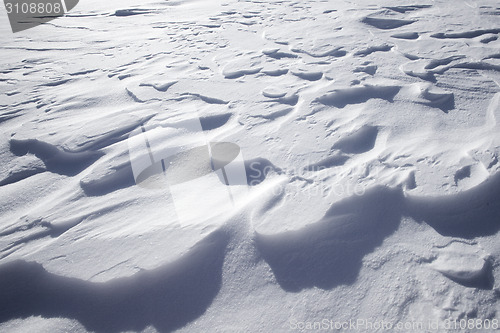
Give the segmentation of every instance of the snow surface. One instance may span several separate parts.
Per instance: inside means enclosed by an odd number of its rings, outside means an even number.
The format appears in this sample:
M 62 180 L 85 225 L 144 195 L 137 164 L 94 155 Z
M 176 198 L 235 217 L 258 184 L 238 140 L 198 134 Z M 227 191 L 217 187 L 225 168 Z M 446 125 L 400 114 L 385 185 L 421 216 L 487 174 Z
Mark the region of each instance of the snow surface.
M 360 0 L 248 1 L 223 0 L 121 1 L 83 0 L 66 16 L 13 35 L 3 8 L 0 16 L 0 332 L 170 332 L 276 332 L 307 331 L 306 322 L 363 320 L 401 323 L 470 319 L 500 320 L 500 162 L 500 4 L 495 0 L 433 1 Z M 151 157 L 176 147 L 189 153 L 174 156 L 166 184 L 161 178 L 161 164 L 141 166 L 144 155 L 132 156 L 145 137 L 151 139 Z M 205 149 L 215 149 L 209 142 L 233 144 L 234 156 L 221 159 L 213 175 L 207 168 Z M 224 196 L 213 188 L 230 183 Z M 357 326 L 359 332 L 385 331 Z M 246 180 L 233 176 L 243 169 Z

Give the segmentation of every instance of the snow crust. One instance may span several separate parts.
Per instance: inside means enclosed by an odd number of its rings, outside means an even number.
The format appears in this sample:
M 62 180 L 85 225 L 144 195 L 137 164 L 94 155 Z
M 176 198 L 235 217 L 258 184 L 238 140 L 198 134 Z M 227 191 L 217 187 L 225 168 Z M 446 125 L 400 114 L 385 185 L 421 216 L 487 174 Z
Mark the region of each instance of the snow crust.
M 64 17 L 13 35 L 5 11 L 0 12 L 0 329 L 4 332 L 276 332 L 307 331 L 305 322 L 363 320 L 397 323 L 474 319 L 499 319 L 500 141 L 500 5 L 494 0 L 448 1 L 343 0 L 269 1 L 247 0 L 100 1 L 82 1 Z M 138 145 L 148 146 L 155 162 L 173 158 L 165 182 L 161 163 L 136 169 L 148 154 L 147 147 L 132 155 Z M 215 149 L 212 143 L 226 143 L 235 153 L 208 164 L 206 157 Z M 359 326 L 358 332 L 386 331 Z M 144 170 L 151 185 L 141 182 Z M 160 155 L 174 147 L 175 154 Z

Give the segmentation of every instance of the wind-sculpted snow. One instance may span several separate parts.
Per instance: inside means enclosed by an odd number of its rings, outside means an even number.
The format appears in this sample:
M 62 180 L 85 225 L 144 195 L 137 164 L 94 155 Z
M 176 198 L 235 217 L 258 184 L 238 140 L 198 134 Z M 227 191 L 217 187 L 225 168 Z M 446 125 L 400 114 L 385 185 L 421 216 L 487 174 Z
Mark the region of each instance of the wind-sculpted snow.
M 484 35 L 485 34 L 496 34 L 500 33 L 500 29 L 496 28 L 498 29 L 493 29 L 475 30 L 463 32 L 453 33 L 440 33 L 432 34 L 431 37 L 442 39 L 449 38 L 473 38 Z
M 383 45 L 373 46 L 366 48 L 368 49 L 358 51 L 353 54 L 356 56 L 366 56 L 375 52 L 387 52 L 391 50 L 392 48 L 390 45 L 384 44 Z
M 390 19 L 388 18 L 369 17 L 363 18 L 363 22 L 379 29 L 393 29 L 401 27 L 405 25 L 411 24 L 415 22 L 411 20 Z
M 401 206 L 401 196 L 398 191 L 381 188 L 374 188 L 361 197 L 347 199 L 332 206 L 321 220 L 300 230 L 273 235 L 256 235 L 256 245 L 263 257 L 270 265 L 280 286 L 286 290 L 297 292 L 304 288 L 319 287 L 325 289 L 330 289 L 342 284 L 352 284 L 356 279 L 362 264 L 362 258 L 377 246 L 396 229 L 401 217 L 401 212 L 397 209 L 387 209 L 388 204 Z
M 484 251 L 478 250 L 466 243 L 454 242 L 440 249 L 438 258 L 430 265 L 435 269 L 452 280 L 465 286 L 475 288 L 492 289 L 494 282 L 491 265 L 491 259 Z
M 68 15 L 13 35 L 8 22 L 0 22 L 0 262 L 0 332 L 65 331 L 289 332 L 297 322 L 367 318 L 397 322 L 498 318 L 500 201 L 500 100 L 499 5 L 492 0 L 403 2 L 392 0 L 331 1 L 183 0 L 137 2 L 126 0 L 80 2 Z
M 47 169 L 50 171 L 67 175 L 74 175 L 86 168 L 100 157 L 102 154 L 98 152 L 87 151 L 83 152 L 70 152 L 64 151 L 48 143 L 36 139 L 26 140 L 20 140 L 12 139 L 10 142 L 11 150 L 13 153 L 19 156 L 25 155 L 29 153 L 34 155 L 43 161 Z
M 0 321 L 17 318 L 25 318 L 36 315 L 46 317 L 64 317 L 76 319 L 90 331 L 103 332 L 119 332 L 131 330 L 137 331 L 153 325 L 160 332 L 170 332 L 201 315 L 210 304 L 220 288 L 224 249 L 227 242 L 226 235 L 219 233 L 215 233 L 196 245 L 183 257 L 152 270 L 144 270 L 132 276 L 119 278 L 102 283 L 94 283 L 79 279 L 60 276 L 49 272 L 40 264 L 21 260 L 13 261 L 0 266 L 0 273 L 2 277 L 0 284 L 0 294 L 3 301 L 0 307 Z
M 419 38 L 419 34 L 416 32 L 409 32 L 405 33 L 400 33 L 391 35 L 391 37 L 395 38 L 402 39 L 414 40 Z
M 393 101 L 394 98 L 399 91 L 400 87 L 394 86 L 365 86 L 361 87 L 357 87 L 341 89 L 337 89 L 331 93 L 325 95 L 318 98 L 318 102 L 327 105 L 331 105 L 339 108 L 343 108 L 349 104 L 358 104 L 363 103 L 370 99 L 375 98 L 383 99 L 389 101 Z
M 340 140 L 333 146 L 334 149 L 338 149 L 345 153 L 354 153 L 358 154 L 366 152 L 373 149 L 377 137 L 378 131 L 376 127 L 365 126 L 360 129 Z
M 317 222 L 301 229 L 272 235 L 256 234 L 256 245 L 263 257 L 270 265 L 280 286 L 286 290 L 295 292 L 315 286 L 326 290 L 342 284 L 352 284 L 356 279 L 362 265 L 362 257 L 371 252 L 396 230 L 402 217 L 406 216 L 428 224 L 442 234 L 455 237 L 470 238 L 495 234 L 500 230 L 500 204 L 497 199 L 500 194 L 500 176 L 498 175 L 471 190 L 456 195 L 432 198 L 405 196 L 401 190 L 378 187 L 372 188 L 363 195 L 345 199 L 331 206 L 322 218 Z M 482 264 L 469 276 L 451 272 L 454 270 L 459 271 L 463 265 L 473 265 L 465 260 L 455 262 L 452 267 L 437 263 L 435 266 L 454 279 L 464 283 L 486 283 L 491 290 L 494 281 L 482 281 L 485 275 L 491 276 L 491 268 L 486 263 Z
M 429 224 L 440 233 L 449 236 L 465 238 L 472 238 L 476 237 L 496 234 L 500 229 L 500 203 L 497 198 L 500 194 L 500 177 L 498 174 L 493 177 L 471 189 L 458 194 L 442 197 L 419 197 L 409 198 L 409 211 L 417 220 L 424 221 Z

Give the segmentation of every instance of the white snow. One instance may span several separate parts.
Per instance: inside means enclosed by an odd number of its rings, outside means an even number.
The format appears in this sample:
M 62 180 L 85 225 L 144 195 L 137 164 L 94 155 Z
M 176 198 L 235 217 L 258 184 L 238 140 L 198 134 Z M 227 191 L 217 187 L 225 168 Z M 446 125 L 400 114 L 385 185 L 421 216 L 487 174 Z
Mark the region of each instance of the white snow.
M 487 257 L 482 256 L 472 249 L 468 249 L 470 246 L 464 246 L 463 243 L 453 243 L 439 252 L 437 259 L 433 262 L 431 266 L 445 275 L 463 282 L 473 282 L 474 280 L 481 279 L 487 270 Z
M 429 324 L 466 319 L 500 321 L 499 295 L 500 221 L 500 5 L 494 0 L 445 1 L 347 0 L 261 1 L 255 0 L 81 1 L 67 15 L 26 31 L 12 33 L 5 10 L 0 12 L 0 332 L 270 332 L 313 331 L 314 323 L 358 321 Z M 388 330 L 359 325 L 352 332 L 383 332 Z M 428 326 L 414 331 L 434 331 Z

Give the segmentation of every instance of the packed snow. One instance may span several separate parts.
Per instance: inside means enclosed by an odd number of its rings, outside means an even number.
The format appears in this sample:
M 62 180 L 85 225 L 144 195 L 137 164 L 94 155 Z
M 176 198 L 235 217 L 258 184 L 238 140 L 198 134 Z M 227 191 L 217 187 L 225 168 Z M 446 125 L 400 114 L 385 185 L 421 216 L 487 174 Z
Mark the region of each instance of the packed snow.
M 218 0 L 110 1 L 82 0 L 64 16 L 27 30 L 13 33 L 4 7 L 0 14 L 0 332 L 287 332 L 332 331 L 375 332 L 398 331 L 441 332 L 472 331 L 500 328 L 500 66 L 500 4 L 493 0 L 378 0 L 275 0 Z

